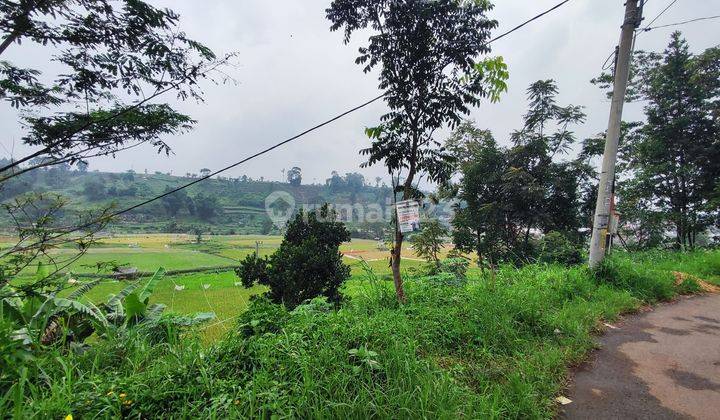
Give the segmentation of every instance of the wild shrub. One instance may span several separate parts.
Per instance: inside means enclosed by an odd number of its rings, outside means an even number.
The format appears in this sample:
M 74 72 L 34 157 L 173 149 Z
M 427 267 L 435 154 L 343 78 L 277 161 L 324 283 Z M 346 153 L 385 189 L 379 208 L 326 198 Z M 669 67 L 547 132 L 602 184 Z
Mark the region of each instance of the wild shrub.
M 582 252 L 578 246 L 570 241 L 562 232 L 553 231 L 548 233 L 541 239 L 539 244 L 540 252 L 538 259 L 539 262 L 550 263 L 557 263 L 569 266 L 582 263 L 584 260 Z
M 691 278 L 685 278 L 676 288 L 678 294 L 684 295 L 688 295 L 697 294 L 703 292 L 702 288 L 698 282 Z
M 564 386 L 568 366 L 580 362 L 594 344 L 591 333 L 600 319 L 609 320 L 639 304 L 641 292 L 657 297 L 657 290 L 639 280 L 639 273 L 648 279 L 657 279 L 647 263 L 628 266 L 622 261 L 606 270 L 604 280 L 588 268 L 553 265 L 504 266 L 497 270 L 495 287 L 471 274 L 463 287 L 441 287 L 422 278 L 407 279 L 407 302 L 387 305 L 385 288 L 392 294 L 392 284 L 352 283 L 354 298 L 337 310 L 323 297 L 313 299 L 290 310 L 265 298 L 256 299 L 227 336 L 210 346 L 202 346 L 191 336 L 169 343 L 154 344 L 136 328 L 106 340 L 80 354 L 69 353 L 44 356 L 33 362 L 43 374 L 43 380 L 17 380 L 19 393 L 0 395 L 0 411 L 20 417 L 58 418 L 71 414 L 77 418 L 112 417 L 231 418 L 382 418 L 403 417 L 452 418 L 550 418 L 556 413 L 554 399 Z M 379 287 L 375 292 L 364 293 L 364 287 Z
M 464 278 L 459 278 L 451 273 L 443 272 L 433 275 L 424 277 L 423 280 L 437 285 L 444 286 L 442 285 L 451 286 L 460 286 L 465 284 L 466 282 Z
M 250 287 L 256 283 L 268 286 L 270 290 L 265 294 L 272 302 L 284 304 L 287 308 L 292 309 L 305 301 L 321 296 L 336 304 L 340 302 L 340 287 L 350 276 L 350 268 L 342 262 L 342 256 L 339 251 L 339 245 L 343 242 L 350 240 L 349 232 L 343 223 L 337 221 L 335 212 L 325 205 L 319 211 L 306 213 L 301 210 L 292 221 L 288 223 L 284 238 L 278 250 L 268 259 L 247 257 L 236 272 L 241 278 L 245 287 Z
M 439 256 L 446 238 L 449 233 L 448 229 L 444 226 L 436 219 L 425 220 L 423 224 L 421 232 L 412 237 L 413 248 L 416 254 L 425 260 L 426 264 L 425 268 L 429 274 L 437 274 L 440 270 L 440 258 Z
M 239 267 L 235 268 L 235 273 L 240 279 L 244 287 L 248 288 L 252 287 L 255 283 L 266 284 L 268 283 L 268 273 L 267 275 L 269 261 L 267 257 L 260 257 L 254 254 L 248 254 L 240 263 Z
M 440 271 L 445 273 L 449 273 L 453 275 L 459 279 L 465 279 L 466 277 L 470 262 L 466 258 L 449 258 L 445 259 L 440 262 Z
M 288 321 L 289 314 L 285 306 L 274 304 L 264 296 L 253 299 L 249 307 L 239 318 L 238 324 L 240 332 L 246 337 L 256 335 L 258 336 L 267 333 L 276 333 L 280 331 Z
M 0 317 L 0 392 L 6 391 L 6 385 L 16 381 L 20 374 L 21 369 L 31 363 L 34 359 L 29 348 L 17 335 L 13 323 Z
M 639 299 L 649 302 L 668 300 L 673 297 L 675 293 L 674 280 L 672 273 L 665 271 L 656 270 L 645 265 L 641 265 L 625 259 L 614 257 L 610 257 L 605 259 L 598 267 L 594 269 L 594 275 L 599 282 L 612 285 L 618 288 L 629 291 L 631 294 Z

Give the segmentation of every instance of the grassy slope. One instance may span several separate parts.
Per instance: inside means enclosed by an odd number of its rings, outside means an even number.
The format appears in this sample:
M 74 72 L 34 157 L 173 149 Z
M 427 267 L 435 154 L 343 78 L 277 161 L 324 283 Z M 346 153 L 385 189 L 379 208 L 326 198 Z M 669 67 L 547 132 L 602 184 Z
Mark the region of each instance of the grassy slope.
M 670 271 L 677 269 L 676 261 L 694 273 L 720 276 L 720 251 L 683 256 L 654 254 L 634 256 L 617 255 L 595 279 L 584 267 L 568 268 L 532 265 L 519 270 L 505 267 L 495 277 L 473 275 L 464 287 L 451 287 L 420 279 L 407 281 L 408 301 L 404 306 L 395 302 L 388 282 L 356 278 L 351 286 L 352 299 L 339 311 L 332 311 L 318 303 L 288 313 L 280 307 L 257 304 L 241 316 L 224 339 L 208 348 L 188 339 L 168 346 L 152 346 L 138 339 L 125 339 L 106 343 L 83 355 L 68 357 L 62 366 L 54 359 L 41 359 L 38 364 L 49 376 L 49 388 L 39 383 L 26 383 L 27 398 L 18 413 L 25 416 L 61 417 L 71 413 L 82 416 L 159 415 L 181 417 L 319 417 L 356 418 L 376 417 L 411 418 L 548 418 L 554 414 L 554 397 L 563 387 L 567 366 L 579 362 L 593 345 L 592 334 L 600 319 L 612 320 L 620 313 L 637 308 L 641 303 L 671 298 L 676 291 Z

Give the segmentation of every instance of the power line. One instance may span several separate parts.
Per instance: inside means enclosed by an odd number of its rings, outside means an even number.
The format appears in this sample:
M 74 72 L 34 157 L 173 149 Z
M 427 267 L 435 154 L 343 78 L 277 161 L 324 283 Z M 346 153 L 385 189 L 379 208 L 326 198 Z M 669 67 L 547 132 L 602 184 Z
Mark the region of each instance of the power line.
M 669 10 L 679 0 L 672 0 L 659 14 L 655 16 L 652 20 L 646 27 L 641 29 L 637 29 L 632 42 L 632 49 L 634 52 L 634 48 L 637 37 L 642 33 L 659 27 L 650 27 L 655 22 Z M 612 66 L 608 65 L 611 58 L 615 55 L 617 51 L 617 47 L 610 54 L 602 66 L 602 71 L 607 70 Z M 645 1 L 641 2 L 640 13 L 643 13 L 644 7 L 648 4 L 650 0 Z M 701 19 L 707 19 L 706 17 Z M 638 22 L 639 27 L 640 22 Z
M 671 8 L 678 0 L 672 0 L 655 18 L 644 28 L 641 30 L 644 31 L 648 28 L 655 22 Z
M 545 15 L 557 9 L 570 1 L 571 0 L 565 0 L 560 3 L 532 18 L 527 20 L 519 25 L 504 33 L 496 37 L 485 43 L 485 45 L 489 45 L 489 44 L 498 40 L 510 34 Z
M 333 122 L 378 100 L 388 94 L 386 92 L 378 96 L 337 116 L 315 126 L 281 142 L 265 149 L 240 161 L 225 167 L 208 175 L 202 177 L 152 198 L 127 208 L 111 214 L 107 217 L 111 218 L 118 216 L 155 201 L 169 195 L 203 181 L 242 164 L 250 160 L 260 156 Z M 506 32 L 486 42 L 486 46 L 516 31 L 530 23 L 559 8 L 571 0 L 565 0 L 560 3 L 545 11 L 537 15 Z M 82 229 L 90 226 L 95 223 L 89 223 L 84 226 L 78 227 L 68 233 Z
M 108 219 L 116 217 L 158 200 L 224 172 L 236 167 L 246 162 L 269 152 L 275 149 L 340 119 L 349 114 L 367 106 L 384 97 L 388 93 L 384 93 L 366 102 L 348 110 L 334 117 L 316 125 L 298 134 L 260 151 L 239 161 L 206 175 L 154 197 L 143 201 L 139 203 L 118 211 L 112 213 L 104 217 Z M 99 222 L 96 220 L 91 222 L 75 227 L 58 235 L 52 239 L 85 229 Z
M 618 51 L 619 47 L 616 47 L 606 59 L 604 63 L 603 62 L 602 70 L 608 70 L 611 66 L 615 64 Z M 613 56 L 616 59 L 612 61 L 612 65 L 607 64 L 610 63 Z
M 642 29 L 643 32 L 651 31 L 651 30 L 669 27 L 678 26 L 695 22 L 720 18 L 720 15 L 714 15 L 716 16 L 711 16 L 698 18 L 679 22 L 663 25 L 652 27 L 648 26 L 648 27 Z

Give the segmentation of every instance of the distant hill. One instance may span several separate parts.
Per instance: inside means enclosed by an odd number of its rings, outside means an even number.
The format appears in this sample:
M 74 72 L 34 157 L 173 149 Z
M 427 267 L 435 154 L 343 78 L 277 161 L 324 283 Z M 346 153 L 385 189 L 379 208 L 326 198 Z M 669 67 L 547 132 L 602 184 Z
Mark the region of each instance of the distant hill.
M 111 230 L 121 232 L 188 232 L 200 227 L 203 232 L 222 234 L 269 234 L 279 231 L 266 212 L 266 197 L 279 192 L 290 194 L 296 203 L 295 209 L 302 205 L 321 205 L 326 202 L 347 208 L 352 205 L 381 207 L 384 211 L 391 196 L 391 189 L 385 186 L 371 186 L 366 184 L 361 174 L 352 173 L 341 176 L 334 172 L 324 185 L 293 185 L 286 183 L 253 180 L 247 177 L 233 178 L 218 177 L 204 181 L 124 215 L 112 224 Z M 130 171 L 123 173 L 89 172 L 70 170 L 67 166 L 47 170 L 32 171 L 6 183 L 0 191 L 0 200 L 6 202 L 28 192 L 58 194 L 67 198 L 69 202 L 61 215 L 68 222 L 76 220 L 78 215 L 89 210 L 106 207 L 113 204 L 120 210 L 196 179 L 198 175 L 176 176 L 159 173 L 137 173 Z M 381 237 L 385 223 L 362 223 L 354 220 L 347 223 L 356 237 Z M 2 214 L 3 227 L 13 226 L 7 214 Z

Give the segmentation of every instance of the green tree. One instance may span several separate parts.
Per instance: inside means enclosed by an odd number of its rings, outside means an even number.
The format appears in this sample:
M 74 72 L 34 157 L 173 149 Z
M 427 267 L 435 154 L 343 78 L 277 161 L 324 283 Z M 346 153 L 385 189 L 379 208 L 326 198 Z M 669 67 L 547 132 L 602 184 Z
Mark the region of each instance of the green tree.
M 623 155 L 624 175 L 628 177 L 621 185 L 622 198 L 627 200 L 627 207 L 652 209 L 654 213 L 641 218 L 648 224 L 656 223 L 658 215 L 662 221 L 672 226 L 675 232 L 675 243 L 678 248 L 694 247 L 698 234 L 706 230 L 718 216 L 718 207 L 712 205 L 711 199 L 720 179 L 720 125 L 716 122 L 720 108 L 720 48 L 712 48 L 699 55 L 693 55 L 679 32 L 674 32 L 664 53 L 637 54 L 635 85 L 638 98 L 646 101 L 645 112 L 647 121 L 634 135 L 628 137 L 627 153 Z
M 186 206 L 188 202 L 188 198 L 186 190 L 180 190 L 180 191 L 164 196 L 161 200 L 163 207 L 168 215 L 175 218 L 182 208 Z M 164 192 L 165 193 L 172 190 L 169 186 L 166 186 Z
M 302 182 L 302 177 L 301 168 L 297 167 L 294 167 L 287 171 L 287 182 L 294 186 L 300 186 Z
M 453 242 L 457 250 L 464 252 L 477 252 L 479 267 L 493 266 L 499 261 L 508 259 L 508 252 L 514 247 L 512 241 L 517 235 L 517 229 L 513 222 L 514 214 L 508 203 L 504 185 L 508 164 L 507 150 L 498 146 L 491 133 L 476 129 L 473 123 L 465 122 L 453 133 L 448 141 L 448 147 L 458 159 L 459 182 L 453 186 L 454 191 L 450 191 L 450 195 L 460 200 L 455 206 L 455 215 L 453 219 Z
M 336 171 L 332 171 L 330 178 L 326 179 L 326 185 L 329 187 L 330 191 L 334 193 L 339 191 L 346 187 L 345 181 Z
M 337 304 L 340 300 L 340 287 L 350 276 L 350 268 L 342 262 L 342 255 L 339 251 L 340 244 L 351 239 L 349 233 L 343 224 L 337 221 L 335 213 L 325 204 L 319 211 L 306 213 L 302 210 L 288 223 L 284 239 L 277 251 L 269 258 L 256 258 L 252 256 L 245 259 L 237 271 L 245 287 L 251 287 L 257 283 L 269 286 L 268 296 L 274 303 L 281 303 L 290 309 L 294 308 L 305 301 L 322 295 Z
M 85 182 L 83 186 L 83 195 L 87 198 L 92 201 L 100 200 L 106 197 L 106 191 L 104 183 L 102 181 L 95 179 L 90 179 Z
M 558 89 L 554 80 L 541 80 L 532 84 L 528 89 L 529 109 L 524 118 L 524 127 L 510 134 L 513 145 L 508 152 L 508 163 L 510 167 L 506 175 L 505 188 L 515 212 L 518 226 L 523 230 L 522 247 L 521 251 L 523 255 L 531 255 L 529 239 L 533 227 L 546 232 L 556 230 L 574 236 L 581 225 L 579 218 L 579 190 L 576 169 L 570 162 L 558 162 L 557 158 L 567 153 L 575 141 L 574 133 L 569 129 L 570 125 L 584 123 L 585 116 L 581 107 L 573 105 L 561 107 L 556 104 Z
M 568 126 L 583 121 L 584 115 L 580 107 L 570 105 L 562 108 L 556 104 L 557 86 L 553 80 L 543 80 L 532 84 L 528 90 L 529 109 L 524 118 L 523 128 L 510 134 L 513 144 L 510 148 L 499 147 L 489 131 L 479 129 L 469 122 L 463 123 L 455 130 L 446 143 L 446 147 L 458 161 L 456 168 L 460 175 L 458 184 L 446 192 L 459 199 L 454 220 L 453 240 L 457 249 L 464 252 L 477 252 L 480 266 L 493 266 L 501 261 L 526 262 L 534 259 L 536 251 L 531 235 L 532 230 L 542 232 L 559 231 L 576 242 L 580 240 L 579 228 L 583 226 L 580 212 L 581 180 L 587 177 L 587 168 L 574 161 L 558 161 L 560 156 L 566 153 L 576 139 Z
M 441 224 L 437 219 L 432 219 L 422 223 L 422 231 L 413 237 L 413 247 L 417 255 L 426 260 L 433 273 L 437 271 L 440 267 L 440 256 L 445 240 L 449 233 L 446 227 Z
M 434 138 L 435 131 L 443 127 L 457 125 L 472 106 L 477 106 L 483 97 L 490 96 L 495 99 L 505 87 L 506 68 L 500 59 L 482 61 L 477 57 L 490 51 L 486 43 L 497 22 L 488 18 L 486 14 L 491 7 L 488 2 L 447 0 L 416 1 L 334 0 L 326 11 L 327 18 L 332 22 L 331 30 L 344 29 L 344 43 L 349 43 L 353 33 L 360 31 L 364 34 L 370 31 L 368 43 L 360 48 L 357 61 L 367 73 L 379 66 L 379 88 L 386 92 L 385 99 L 390 111 L 381 117 L 381 125 L 365 130 L 373 144 L 360 152 L 369 158 L 363 167 L 383 162 L 393 179 L 404 181 L 396 189 L 402 200 L 417 198 L 418 192 L 414 185 L 422 178 L 435 182 L 446 182 L 451 172 L 450 157 Z M 403 235 L 396 226 L 391 262 L 396 293 L 399 300 L 404 300 L 400 265 Z
M 363 175 L 359 173 L 353 172 L 355 173 L 346 173 L 345 178 L 345 184 L 350 193 L 350 198 L 351 204 L 355 204 L 357 200 L 357 196 L 363 189 L 365 185 L 365 179 Z
M 194 197 L 193 202 L 195 206 L 195 211 L 199 218 L 206 221 L 210 220 L 214 217 L 220 212 L 220 207 L 218 199 L 215 195 L 209 194 L 199 193 Z
M 563 233 L 552 231 L 544 235 L 540 242 L 539 261 L 546 263 L 556 263 L 566 265 L 571 265 L 580 264 L 583 260 L 583 256 L 577 244 L 569 240 Z
M 166 92 L 177 91 L 180 98 L 201 98 L 197 83 L 218 65 L 215 55 L 205 46 L 187 37 L 177 29 L 178 16 L 172 10 L 155 8 L 140 0 L 106 0 L 44 1 L 21 0 L 4 3 L 0 10 L 1 56 L 10 49 L 22 45 L 34 45 L 49 48 L 48 59 L 63 69 L 54 76 L 6 61 L 0 63 L 0 97 L 12 107 L 21 110 L 43 111 L 38 113 L 20 113 L 21 122 L 26 131 L 21 141 L 36 151 L 0 168 L 3 178 L 11 175 L 8 171 L 39 157 L 44 158 L 42 165 L 30 165 L 14 172 L 14 176 L 38 168 L 64 163 L 74 163 L 95 156 L 111 155 L 137 143 L 149 143 L 162 153 L 169 153 L 169 147 L 159 138 L 164 135 L 174 135 L 189 130 L 195 122 L 189 117 L 179 113 L 166 104 L 152 104 L 154 99 Z M 80 102 L 84 105 L 81 112 L 72 106 Z
M 218 59 L 207 47 L 189 38 L 177 27 L 179 18 L 172 10 L 156 8 L 140 0 L 64 0 L 50 1 L 19 0 L 3 2 L 0 10 L 0 58 L 12 49 L 45 49 L 45 56 L 55 73 L 44 73 L 7 60 L 0 60 L 0 99 L 19 116 L 19 124 L 24 131 L 21 141 L 33 152 L 0 166 L 0 191 L 16 179 L 43 168 L 49 185 L 56 186 L 68 179 L 62 176 L 73 165 L 96 156 L 113 156 L 128 148 L 148 143 L 160 153 L 169 153 L 170 149 L 163 140 L 164 136 L 180 134 L 192 128 L 195 121 L 158 100 L 164 93 L 173 92 L 181 99 L 202 99 L 199 80 L 223 73 L 215 71 L 226 62 L 226 58 Z M 68 201 L 60 198 L 47 206 L 48 197 L 36 192 L 25 196 L 4 208 L 15 221 L 21 246 L 11 247 L 0 255 L 4 262 L 15 261 L 12 267 L 3 264 L 4 277 L 0 282 L 11 281 L 18 268 L 28 264 L 40 254 L 60 243 L 74 241 L 82 253 L 92 241 L 92 235 L 109 222 L 110 208 L 80 213 L 76 225 L 60 223 L 58 218 Z M 31 292 L 46 285 L 64 265 L 60 265 L 44 279 L 23 286 L 22 290 Z M 47 213 L 28 217 L 27 209 L 43 208 Z M 69 232 L 76 232 L 81 225 L 80 235 L 68 236 Z
M 195 242 L 196 244 L 200 244 L 202 242 L 202 238 L 203 232 L 202 228 L 198 226 L 194 226 L 192 229 L 192 231 L 195 237 Z

